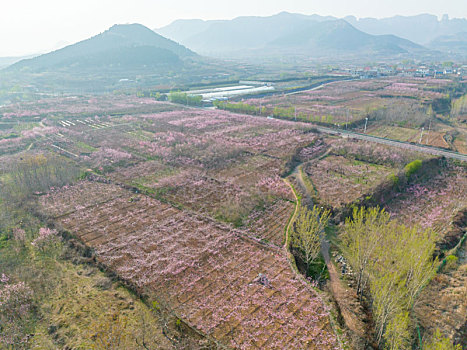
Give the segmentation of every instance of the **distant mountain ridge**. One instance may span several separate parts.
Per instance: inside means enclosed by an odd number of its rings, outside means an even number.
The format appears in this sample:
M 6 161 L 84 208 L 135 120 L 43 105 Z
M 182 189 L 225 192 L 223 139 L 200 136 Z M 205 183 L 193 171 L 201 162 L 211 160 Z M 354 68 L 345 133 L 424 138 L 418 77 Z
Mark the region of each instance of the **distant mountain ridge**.
M 20 56 L 14 57 L 16 56 L 10 57 L 0 57 L 0 70 L 11 65 L 24 59 L 32 58 L 33 57 L 38 55 L 29 55 L 27 56 Z
M 386 35 L 374 36 L 360 31 L 343 20 L 331 20 L 320 22 L 311 22 L 306 26 L 273 41 L 268 46 L 276 45 L 282 47 L 289 46 L 297 50 L 305 44 L 307 49 L 311 51 L 322 50 L 326 50 L 338 52 L 355 52 L 357 51 L 394 54 L 395 53 L 405 53 L 415 50 L 422 50 L 422 47 L 410 41 L 391 35 Z
M 427 47 L 437 50 L 453 53 L 457 53 L 462 55 L 467 56 L 467 30 L 466 32 L 462 32 L 450 35 L 446 35 L 438 37 L 433 40 L 427 44 Z
M 33 58 L 20 61 L 7 68 L 7 70 L 47 71 L 61 69 L 78 70 L 93 70 L 102 67 L 111 67 L 125 69 L 137 68 L 143 66 L 154 66 L 179 64 L 181 58 L 197 56 L 194 52 L 171 40 L 165 38 L 140 24 L 129 24 L 125 25 L 115 25 L 106 31 L 93 37 L 55 51 Z
M 373 53 L 379 53 L 394 54 L 420 50 L 424 46 L 445 51 L 445 46 L 434 47 L 431 42 L 441 36 L 456 35 L 462 32 L 467 32 L 467 19 L 450 19 L 445 15 L 440 21 L 436 16 L 425 14 L 414 16 L 396 16 L 382 19 L 368 18 L 357 19 L 354 15 L 340 19 L 330 16 L 306 15 L 283 12 L 276 15 L 267 17 L 239 17 L 232 20 L 214 20 L 210 21 L 196 20 L 178 20 L 165 27 L 155 29 L 155 31 L 192 49 L 200 54 L 225 54 L 230 51 L 257 48 L 277 47 L 281 40 L 285 45 L 287 37 L 295 43 L 295 49 L 299 49 L 298 40 L 292 37 L 298 33 L 301 38 L 307 40 L 315 37 L 315 41 L 311 46 L 320 43 L 325 45 L 327 50 L 335 52 L 351 52 L 352 47 L 342 51 L 342 47 L 331 47 L 332 40 L 326 41 L 327 33 L 321 39 L 312 33 L 304 36 L 303 31 L 312 30 L 319 32 L 325 32 L 338 23 L 345 28 L 335 28 L 336 34 L 340 32 L 343 38 L 348 38 L 352 42 L 356 43 L 355 39 L 364 40 L 355 46 Z M 344 20 L 354 28 L 346 27 L 341 22 L 327 23 Z M 365 36 L 355 30 L 363 32 L 372 36 Z M 342 43 L 345 47 L 348 42 L 343 39 Z M 310 46 L 303 51 L 310 51 Z M 456 50 L 463 50 L 462 46 Z
M 200 54 L 224 56 L 239 53 L 243 54 L 245 50 L 257 51 L 264 50 L 275 50 L 275 52 L 302 54 L 320 56 L 338 53 L 363 54 L 373 53 L 378 54 L 398 54 L 424 50 L 421 46 L 404 39 L 393 36 L 375 36 L 362 32 L 344 20 L 331 17 L 324 17 L 316 15 L 310 16 L 283 12 L 276 15 L 267 17 L 239 17 L 232 20 L 207 21 L 197 20 L 178 20 L 168 26 L 155 30 L 161 34 L 179 42 Z
M 440 21 L 437 16 L 427 14 L 412 16 L 396 16 L 382 19 L 368 18 L 357 19 L 356 17 L 352 16 L 345 17 L 344 19 L 357 28 L 367 33 L 375 35 L 393 34 L 420 44 L 425 45 L 440 36 L 451 35 L 467 31 L 467 19 L 461 18 L 450 19 L 446 14 Z

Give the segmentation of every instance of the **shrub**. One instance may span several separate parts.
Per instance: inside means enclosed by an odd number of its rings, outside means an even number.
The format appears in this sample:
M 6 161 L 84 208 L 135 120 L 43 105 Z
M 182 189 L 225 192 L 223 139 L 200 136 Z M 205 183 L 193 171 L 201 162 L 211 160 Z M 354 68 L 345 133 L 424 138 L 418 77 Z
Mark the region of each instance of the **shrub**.
M 9 242 L 9 236 L 5 233 L 1 233 L 0 236 L 0 249 L 3 248 L 7 247 L 7 246 Z
M 126 340 L 131 336 L 127 327 L 128 321 L 126 317 L 116 313 L 108 315 L 94 324 L 93 326 L 96 330 L 96 334 L 92 337 L 93 343 L 93 349 L 100 350 L 111 350 L 123 349 L 125 348 Z
M 399 177 L 395 174 L 394 173 L 390 175 L 389 176 L 388 178 L 389 180 L 392 184 L 394 188 L 397 188 L 398 187 L 400 182 Z
M 457 266 L 458 257 L 454 255 L 450 255 L 446 257 L 445 270 L 447 271 L 455 269 Z
M 183 92 L 170 92 L 168 98 L 170 102 L 188 105 L 199 106 L 203 105 L 202 104 L 202 96 L 193 96 Z
M 40 252 L 45 254 L 54 256 L 58 254 L 62 246 L 61 243 L 61 238 L 56 230 L 51 229 L 47 228 L 40 228 L 38 237 L 32 241 L 32 245 Z
M 445 337 L 441 334 L 441 330 L 437 329 L 430 342 L 425 342 L 423 349 L 428 350 L 462 350 L 462 346 L 460 344 L 456 345 L 453 345 L 449 338 Z
M 326 263 L 322 257 L 319 257 L 316 261 L 312 262 L 308 267 L 306 274 L 309 280 L 315 281 L 318 284 L 323 281 L 329 279 L 329 273 L 327 269 Z
M 26 233 L 23 229 L 19 228 L 14 228 L 13 231 L 13 238 L 17 241 L 21 243 L 24 243 L 26 240 Z
M 419 171 L 422 166 L 422 161 L 418 159 L 410 163 L 405 166 L 404 170 L 408 179 L 410 180 L 410 179 L 415 173 Z
M 28 334 L 30 333 L 31 319 L 33 307 L 33 291 L 25 282 L 12 283 L 7 275 L 1 273 L 0 278 L 0 348 L 2 344 L 6 349 L 11 348 L 17 349 L 25 347 L 28 339 Z

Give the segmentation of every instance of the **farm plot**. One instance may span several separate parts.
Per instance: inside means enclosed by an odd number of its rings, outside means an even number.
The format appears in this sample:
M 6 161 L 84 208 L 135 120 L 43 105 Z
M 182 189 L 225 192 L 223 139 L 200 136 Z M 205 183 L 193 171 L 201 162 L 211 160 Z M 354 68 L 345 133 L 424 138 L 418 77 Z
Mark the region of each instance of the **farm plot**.
M 388 102 L 375 94 L 375 91 L 382 89 L 391 83 L 384 80 L 369 80 L 367 81 L 341 81 L 328 84 L 318 89 L 271 98 L 259 99 L 250 99 L 245 102 L 251 105 L 262 106 L 268 114 L 280 113 L 281 109 L 284 112 L 291 109 L 290 116 L 294 117 L 296 112 L 299 119 L 303 120 L 328 123 L 330 124 L 339 123 L 354 122 L 363 119 L 365 110 L 369 108 L 377 108 L 385 105 Z
M 369 163 L 384 165 L 395 168 L 401 169 L 407 164 L 417 159 L 428 159 L 433 157 L 424 153 L 408 150 L 401 152 L 398 149 L 388 145 L 378 144 L 366 141 L 353 139 L 335 139 L 327 143 L 331 143 L 330 154 L 338 156 L 342 156 L 349 159 L 358 160 Z
M 283 200 L 277 200 L 277 201 L 267 206 L 261 210 L 257 210 L 251 213 L 246 221 L 246 225 L 251 233 L 258 237 L 281 247 L 284 243 L 285 235 L 285 229 L 292 214 L 295 208 L 294 204 L 291 202 Z
M 459 211 L 467 207 L 467 171 L 465 167 L 448 164 L 447 168 L 444 169 L 438 174 L 424 183 L 417 183 L 408 187 L 393 200 L 386 205 L 386 209 L 396 218 L 407 224 L 418 224 L 425 228 L 432 228 L 440 233 L 440 240 L 451 229 L 452 219 Z
M 317 136 L 310 132 L 309 126 L 234 114 L 220 111 L 207 111 L 191 110 L 135 115 L 128 115 L 121 117 L 106 117 L 84 118 L 67 121 L 65 126 L 53 127 L 34 128 L 26 135 L 35 134 L 31 141 L 26 136 L 13 140 L 0 140 L 0 147 L 4 143 L 13 148 L 24 148 L 33 141 L 40 140 L 39 145 L 59 151 L 66 155 L 79 159 L 82 164 L 109 173 L 119 166 L 128 166 L 146 160 L 157 160 L 172 167 L 198 168 L 210 171 L 217 169 L 228 169 L 231 164 L 240 164 L 235 160 L 258 156 L 268 158 L 266 162 L 261 159 L 257 165 L 256 173 L 267 170 L 269 174 L 279 174 L 283 171 L 285 163 L 299 148 L 314 142 Z M 209 174 L 212 178 L 217 178 L 215 174 Z
M 420 135 L 420 131 L 409 128 L 398 127 L 390 126 L 379 126 L 369 130 L 369 134 L 380 137 L 388 138 L 406 142 L 415 138 Z
M 171 126 L 171 132 L 164 131 L 160 134 L 156 134 L 152 141 L 140 144 L 140 149 L 146 148 L 146 152 L 171 160 L 181 159 L 191 153 L 193 159 L 208 167 L 218 166 L 217 161 L 222 164 L 243 152 L 248 152 L 254 154 L 266 154 L 273 157 L 286 158 L 302 145 L 310 143 L 316 139 L 316 135 L 309 132 L 310 127 L 306 125 L 280 121 L 235 114 L 217 110 L 215 111 L 186 111 L 162 113 L 146 119 L 155 126 L 162 120 Z M 220 156 L 226 156 L 224 162 L 220 162 Z
M 125 153 L 117 149 L 110 153 L 124 157 L 126 152 L 138 159 L 144 157 L 154 160 L 139 163 L 133 166 L 116 167 L 113 172 L 107 173 L 112 179 L 148 189 L 155 192 L 168 201 L 182 207 L 238 224 L 262 201 L 269 203 L 277 198 L 293 199 L 289 190 L 279 177 L 284 171 L 286 163 L 299 148 L 314 142 L 318 137 L 302 125 L 277 121 L 270 121 L 222 112 L 189 111 L 189 112 L 170 112 L 140 118 L 149 125 L 145 134 L 150 140 L 143 141 L 129 140 L 125 147 Z M 108 152 L 99 152 L 92 153 L 90 160 L 94 159 L 98 153 L 102 153 L 101 160 Z M 118 146 L 106 143 L 112 151 Z M 161 120 L 164 131 L 158 130 Z M 128 156 L 125 163 L 131 162 L 133 158 Z M 250 127 L 245 128 L 244 122 Z M 290 126 L 290 130 L 283 127 Z
M 31 129 L 23 130 L 19 133 L 11 133 L 6 137 L 0 138 L 0 155 L 11 154 L 17 153 L 31 148 L 34 143 L 40 140 L 46 139 L 59 133 L 60 132 L 59 128 L 53 127 L 45 126 L 43 127 L 34 127 Z
M 404 79 L 398 78 L 391 79 L 391 83 L 377 93 L 383 96 L 406 97 L 416 97 L 428 100 L 445 97 L 442 93 L 434 91 L 433 90 L 434 87 L 446 86 L 451 81 L 445 80 L 446 83 L 440 84 L 440 82 L 433 79 L 422 79 L 408 78 Z
M 259 155 L 250 155 L 239 157 L 229 164 L 221 168 L 210 172 L 212 176 L 221 179 L 228 180 L 240 186 L 247 187 L 253 186 L 259 182 L 266 174 L 275 175 L 281 174 L 284 170 L 284 162 L 280 159 L 269 157 L 261 154 Z
M 345 124 L 353 128 L 363 128 L 365 118 L 369 115 L 373 121 L 376 116 L 386 115 L 378 120 L 376 124 L 395 124 L 392 119 L 396 120 L 399 125 L 419 128 L 428 117 L 432 110 L 426 107 L 437 99 L 445 98 L 449 90 L 449 85 L 453 85 L 454 81 L 448 80 L 425 78 L 413 78 L 395 77 L 378 79 L 343 81 L 333 82 L 312 90 L 271 97 L 249 99 L 237 104 L 220 103 L 220 108 L 277 117 L 314 123 L 328 124 L 333 127 Z M 430 144 L 443 143 L 437 137 L 434 141 L 426 140 Z M 418 116 L 411 112 L 415 109 L 421 110 Z M 408 112 L 401 118 L 400 112 Z
M 459 134 L 455 136 L 453 143 L 454 146 L 458 152 L 462 153 L 467 154 L 467 130 L 466 128 L 458 127 L 457 130 Z
M 268 168 L 268 163 L 262 164 L 259 169 L 232 168 L 239 171 L 229 176 L 227 172 L 222 172 L 227 176 L 223 176 L 213 171 L 207 171 L 194 167 L 174 167 L 158 161 L 146 161 L 132 167 L 120 168 L 109 174 L 110 178 L 118 182 L 145 189 L 156 194 L 157 196 L 179 207 L 187 209 L 225 221 L 233 223 L 238 226 L 243 226 L 248 216 L 256 207 L 269 204 L 280 198 L 292 200 L 290 191 L 279 176 L 274 173 L 274 167 Z M 273 158 L 274 163 L 279 161 Z M 286 222 L 288 218 L 282 218 Z
M 336 349 L 338 345 L 329 323 L 328 312 L 319 297 L 299 280 L 295 278 L 281 250 L 265 247 L 224 226 L 209 219 L 181 211 L 148 197 L 126 193 L 112 185 L 81 183 L 79 188 L 68 188 L 42 199 L 42 204 L 64 228 L 76 234 L 88 245 L 95 249 L 99 261 L 141 290 L 150 290 L 183 320 L 222 343 L 236 348 L 261 349 L 283 349 L 285 344 L 292 349 Z M 87 200 L 89 195 L 93 196 L 97 190 L 100 194 L 113 193 L 114 198 L 107 201 Z M 69 198 L 74 196 L 74 206 L 70 213 Z M 261 273 L 267 279 L 258 279 Z
M 180 109 L 180 107 L 148 98 L 138 98 L 134 96 L 126 95 L 109 95 L 98 96 L 85 96 L 79 97 L 75 96 L 62 98 L 49 98 L 32 102 L 26 102 L 13 104 L 0 108 L 0 113 L 4 118 L 13 119 L 15 118 L 28 119 L 35 117 L 49 117 L 56 120 L 66 120 L 71 117 L 85 118 L 100 115 L 123 115 L 131 113 L 152 113 Z M 70 125 L 77 123 L 72 120 Z
M 393 172 L 393 168 L 383 165 L 374 164 L 346 158 L 341 156 L 331 155 L 316 162 L 308 164 L 304 169 L 307 175 L 311 180 L 318 193 L 319 197 L 323 203 L 337 208 L 353 202 L 369 192 L 385 179 Z
M 369 134 L 371 135 L 402 141 L 406 141 L 410 142 L 419 143 L 421 134 L 421 130 L 415 129 L 392 126 L 379 126 L 379 127 L 369 130 Z M 430 131 L 426 130 L 422 137 L 421 144 L 437 147 L 449 148 L 449 144 L 445 141 L 443 137 L 445 134 L 444 132 L 434 131 Z
M 467 207 L 467 172 L 465 168 L 448 163 L 447 168 L 442 169 L 437 175 L 427 181 L 411 185 L 385 206 L 386 210 L 390 212 L 393 218 L 410 225 L 416 224 L 426 228 L 432 228 L 439 236 L 438 246 L 442 249 L 448 250 L 454 247 L 460 240 L 463 231 L 453 230 L 453 223 L 456 216 Z M 419 302 L 415 310 L 421 325 L 428 330 L 440 329 L 454 340 L 465 346 L 465 342 L 467 315 L 465 307 L 467 295 L 466 285 L 467 277 L 465 243 L 460 249 L 459 260 L 450 267 L 449 263 L 428 285 L 421 294 Z
M 105 184 L 97 182 L 81 181 L 72 186 L 67 186 L 60 188 L 52 188 L 49 193 L 39 198 L 39 203 L 44 212 L 55 218 L 59 216 L 74 212 L 78 210 L 86 208 L 88 206 L 94 206 L 100 203 L 104 203 L 119 197 L 126 196 L 128 192 L 117 186 L 109 186 Z
M 290 158 L 302 147 L 315 143 L 317 135 L 310 132 L 310 127 L 302 124 L 239 115 L 226 112 L 190 110 L 122 117 L 126 122 L 107 121 L 113 125 L 103 128 L 90 128 L 96 118 L 75 120 L 74 124 L 60 127 L 58 132 L 40 141 L 40 146 L 69 157 L 82 165 L 108 177 L 113 181 L 137 187 L 181 207 L 240 226 L 256 207 L 270 204 L 279 198 L 292 200 L 290 191 L 280 178 Z M 101 123 L 107 123 L 105 118 L 98 118 Z
M 179 107 L 166 103 L 157 102 L 151 99 L 139 98 L 123 95 L 108 95 L 96 97 L 72 97 L 47 99 L 8 105 L 0 107 L 0 154 L 12 154 L 33 147 L 41 147 L 45 141 L 51 147 L 69 156 L 84 154 L 92 152 L 92 148 L 99 145 L 99 140 L 105 141 L 116 140 L 107 136 L 101 137 L 110 129 L 133 122 L 131 116 L 127 116 L 128 113 L 139 114 L 148 114 L 180 109 Z M 89 136 L 90 131 L 98 131 L 102 131 L 100 138 Z M 62 145 L 50 145 L 54 141 L 62 143 Z M 82 145 L 73 145 L 72 142 L 82 142 Z
M 278 175 L 267 176 L 269 169 L 265 169 L 263 174 L 251 172 L 251 179 L 258 182 L 246 183 L 238 185 L 235 178 L 220 179 L 209 176 L 209 173 L 199 169 L 166 168 L 157 174 L 141 177 L 131 181 L 130 184 L 142 185 L 146 188 L 152 190 L 161 198 L 180 207 L 213 217 L 222 221 L 230 222 L 237 226 L 244 226 L 248 216 L 259 206 L 268 206 L 279 198 L 292 200 L 290 191 Z M 272 232 L 261 236 L 268 239 L 276 234 Z M 285 222 L 287 218 L 281 217 Z
M 460 252 L 458 260 L 454 262 L 453 266 L 449 266 L 440 273 L 439 272 L 421 294 L 420 301 L 415 309 L 415 311 L 421 327 L 427 330 L 432 330 L 439 329 L 451 339 L 465 348 L 467 345 L 467 273 L 467 263 L 466 242 Z
M 163 191 L 163 197 L 168 199 L 171 203 L 176 203 L 186 208 L 205 214 L 216 215 L 217 211 L 222 205 L 236 201 L 240 203 L 245 202 L 252 201 L 251 195 L 240 187 L 225 181 L 220 181 L 214 178 L 209 177 L 200 172 L 190 171 L 183 171 L 172 177 L 160 181 L 159 184 L 166 185 L 166 187 L 155 186 Z
M 149 161 L 141 162 L 133 166 L 117 167 L 114 172 L 108 174 L 109 178 L 116 182 L 139 185 L 155 188 L 161 180 L 177 174 L 181 169 L 165 164 L 163 162 L 156 160 L 151 160 Z

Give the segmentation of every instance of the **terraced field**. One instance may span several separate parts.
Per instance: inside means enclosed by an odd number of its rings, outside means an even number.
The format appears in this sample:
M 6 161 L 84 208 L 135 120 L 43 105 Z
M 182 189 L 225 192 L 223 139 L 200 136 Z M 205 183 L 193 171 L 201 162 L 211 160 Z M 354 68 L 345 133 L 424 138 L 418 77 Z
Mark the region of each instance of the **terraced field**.
M 70 187 L 40 199 L 44 210 L 51 215 L 67 230 L 76 234 L 84 242 L 96 251 L 98 260 L 141 291 L 149 289 L 184 321 L 222 344 L 237 348 L 260 349 L 283 349 L 285 344 L 292 349 L 333 349 L 339 346 L 329 322 L 328 312 L 319 296 L 294 275 L 280 249 L 262 245 L 246 237 L 241 232 L 207 218 L 179 210 L 152 198 L 130 192 L 114 185 L 89 182 L 83 182 L 75 186 Z M 266 278 L 259 279 L 261 273 Z

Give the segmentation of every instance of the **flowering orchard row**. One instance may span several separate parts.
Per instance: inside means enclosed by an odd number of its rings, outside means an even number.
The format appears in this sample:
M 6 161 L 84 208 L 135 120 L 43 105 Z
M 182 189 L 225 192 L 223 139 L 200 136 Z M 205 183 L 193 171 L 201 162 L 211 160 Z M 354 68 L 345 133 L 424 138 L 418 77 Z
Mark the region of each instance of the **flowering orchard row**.
M 112 185 L 89 183 L 84 182 L 79 185 L 79 190 L 72 187 L 57 192 L 42 200 L 42 206 L 55 215 L 63 227 L 78 235 L 82 240 L 95 249 L 99 261 L 141 290 L 148 288 L 155 293 L 184 320 L 223 343 L 238 348 L 259 348 L 282 349 L 285 343 L 291 348 L 310 348 L 337 349 L 337 340 L 330 327 L 328 312 L 320 298 L 294 277 L 281 250 L 263 246 L 247 238 L 245 234 L 209 219 L 182 211 L 145 196 L 128 193 Z M 93 197 L 98 188 L 103 193 L 113 193 L 114 199 L 99 200 Z M 67 201 L 78 192 L 74 207 L 71 212 Z M 260 274 L 265 275 L 270 283 L 266 285 L 256 281 Z
M 432 228 L 441 234 L 440 238 L 450 230 L 453 217 L 461 210 L 467 207 L 467 172 L 466 168 L 453 165 L 448 165 L 448 167 L 432 178 L 421 183 L 416 183 L 410 186 L 397 196 L 396 199 L 387 205 L 387 210 L 391 212 L 393 216 L 406 223 L 418 224 L 425 228 Z
M 352 203 L 361 198 L 363 195 L 368 193 L 395 171 L 393 168 L 381 165 L 354 160 L 340 156 L 330 155 L 305 167 L 305 172 L 311 180 L 323 204 L 331 205 L 336 208 Z
M 23 102 L 0 107 L 0 115 L 5 119 L 9 119 L 39 117 L 53 117 L 57 115 L 72 116 L 86 116 L 133 113 L 147 113 L 157 111 L 175 109 L 166 103 L 156 101 L 148 98 L 139 98 L 129 95 L 106 95 L 97 97 L 79 97 L 75 96 L 55 98 L 48 98 L 31 102 Z

